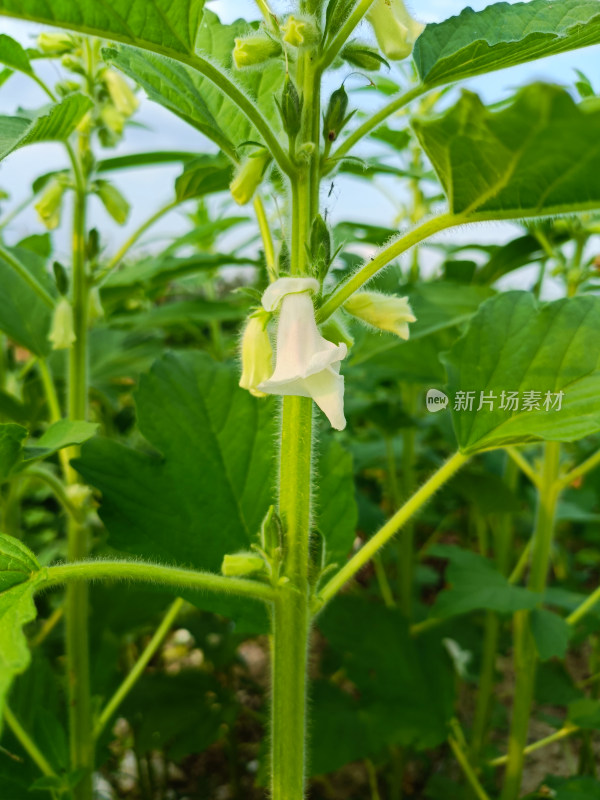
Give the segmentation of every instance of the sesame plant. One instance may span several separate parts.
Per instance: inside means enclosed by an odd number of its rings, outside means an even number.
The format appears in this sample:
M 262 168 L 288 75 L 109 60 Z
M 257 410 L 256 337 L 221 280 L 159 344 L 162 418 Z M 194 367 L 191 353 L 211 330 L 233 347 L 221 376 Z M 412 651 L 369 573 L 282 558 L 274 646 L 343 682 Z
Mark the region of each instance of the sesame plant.
M 3 336 L 0 448 L 3 532 L 0 538 L 0 702 L 2 706 L 1 797 L 16 800 L 33 790 L 76 800 L 112 795 L 99 779 L 110 772 L 117 718 L 128 721 L 144 752 L 190 754 L 225 736 L 232 764 L 236 763 L 235 647 L 248 635 L 269 634 L 268 707 L 252 790 L 276 800 L 348 796 L 320 778 L 353 761 L 363 762 L 372 799 L 408 797 L 411 769 L 427 776 L 423 796 L 515 800 L 533 788 L 525 779 L 529 756 L 562 741 L 573 747 L 542 790 L 561 800 L 598 797 L 593 738 L 600 725 L 597 507 L 600 421 L 600 313 L 595 236 L 600 232 L 600 105 L 591 80 L 581 72 L 574 87 L 534 82 L 493 107 L 459 84 L 478 75 L 600 43 L 600 0 L 546 0 L 494 5 L 424 26 L 398 0 L 304 0 L 290 10 L 256 0 L 256 19 L 226 25 L 199 0 L 0 0 L 0 15 L 55 27 L 28 49 L 0 33 L 1 87 L 21 72 L 45 95 L 39 110 L 0 117 L 0 159 L 41 142 L 60 143 L 66 166 L 36 180 L 29 200 L 48 232 L 71 213 L 72 253 L 68 264 L 53 258 L 51 237 L 41 233 L 9 246 L 10 223 L 26 204 L 0 218 L 0 326 Z M 113 178 L 121 169 L 181 163 L 173 194 L 115 250 L 102 240 L 92 218 L 99 200 L 117 225 L 126 222 L 130 208 Z M 109 154 L 135 117 L 141 91 L 213 143 L 207 152 Z M 196 634 L 232 650 L 199 683 L 175 700 L 166 676 L 149 672 L 175 625 L 197 632 L 209 617 L 216 629 Z M 330 221 L 330 197 L 347 177 L 371 183 L 394 177 L 398 215 L 394 226 Z M 141 255 L 135 245 L 157 221 L 183 206 L 189 230 L 157 254 Z M 523 231 L 503 245 L 456 244 L 446 232 L 492 221 L 514 221 Z M 138 758 L 136 797 L 180 797 L 157 778 L 154 756 Z M 56 712 L 39 725 L 27 701 L 48 679 Z M 525 265 L 536 265 L 535 278 L 525 290 L 501 291 L 498 282 Z M 134 648 L 131 630 L 153 623 L 167 593 L 173 601 L 143 647 Z M 360 110 L 351 87 L 359 84 L 380 100 L 376 111 Z M 553 733 L 531 735 L 543 704 L 563 709 L 548 715 Z M 435 280 L 425 280 L 423 253 L 443 255 Z M 500 655 L 511 680 L 507 701 L 498 702 Z M 252 240 L 234 248 L 226 237 L 251 223 Z M 55 510 L 42 534 L 31 526 L 45 503 Z M 40 77 L 48 58 L 63 70 L 53 86 Z M 227 797 L 248 796 L 234 771 Z M 584 676 L 572 677 L 573 663 L 585 662 Z M 563 296 L 546 302 L 548 283 Z M 218 270 L 236 266 L 234 280 Z

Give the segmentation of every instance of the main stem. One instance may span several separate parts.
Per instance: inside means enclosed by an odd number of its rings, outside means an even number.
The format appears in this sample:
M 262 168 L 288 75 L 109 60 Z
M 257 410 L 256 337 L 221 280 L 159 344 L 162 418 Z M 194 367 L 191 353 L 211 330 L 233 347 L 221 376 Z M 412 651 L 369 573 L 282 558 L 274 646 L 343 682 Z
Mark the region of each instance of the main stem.
M 533 703 L 537 662 L 537 652 L 529 621 L 529 611 L 518 611 L 514 617 L 514 658 L 516 679 L 512 719 L 508 749 L 508 758 L 501 800 L 517 800 L 520 792 L 531 710 Z M 545 446 L 544 461 L 538 495 L 538 505 L 535 529 L 533 535 L 529 590 L 542 594 L 546 587 L 554 530 L 556 507 L 559 491 L 558 483 L 560 446 L 557 442 L 548 442 Z
M 89 650 L 89 588 L 86 582 L 68 584 L 66 591 L 65 619 L 66 625 L 66 648 L 69 706 L 70 755 L 72 770 L 84 770 L 84 775 L 74 790 L 74 800 L 93 800 L 94 749 L 91 704 Z M 86 420 L 88 415 L 88 375 L 87 350 L 89 289 L 85 251 L 87 187 L 80 160 L 75 156 L 73 160 L 76 182 L 74 205 L 73 236 L 72 302 L 73 308 L 75 341 L 69 353 L 68 414 L 70 420 Z M 87 526 L 70 517 L 68 524 L 68 538 L 67 557 L 70 562 L 82 561 L 87 555 L 89 546 Z M 72 485 L 78 481 L 76 473 L 69 465 L 66 476 L 67 482 Z M 83 137 L 79 146 L 82 152 L 89 145 Z M 69 451 L 70 458 L 77 456 L 77 447 Z
M 310 617 L 309 555 L 310 531 L 312 428 L 312 399 L 290 395 L 283 400 L 280 458 L 279 512 L 284 532 L 285 563 L 284 574 L 288 581 L 280 587 L 273 609 L 272 662 L 272 720 L 271 739 L 272 775 L 271 800 L 301 800 L 304 796 L 306 735 L 307 658 L 309 643 Z M 315 152 L 308 163 L 301 165 L 292 179 L 292 248 L 291 255 L 292 273 L 299 275 L 307 274 L 305 244 L 309 240 L 312 221 L 318 210 L 318 144 L 320 107 L 319 98 L 320 77 L 315 66 L 317 54 L 307 49 L 299 60 L 297 80 L 302 89 L 304 100 L 303 108 L 302 143 L 315 142 Z

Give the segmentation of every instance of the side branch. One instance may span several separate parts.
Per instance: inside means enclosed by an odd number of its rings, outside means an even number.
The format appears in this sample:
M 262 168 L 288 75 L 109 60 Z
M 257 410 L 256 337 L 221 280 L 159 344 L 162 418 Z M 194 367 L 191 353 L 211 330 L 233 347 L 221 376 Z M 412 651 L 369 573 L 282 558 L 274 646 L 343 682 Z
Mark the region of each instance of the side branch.
M 333 598 L 338 591 L 367 564 L 382 547 L 386 545 L 400 529 L 434 494 L 447 481 L 467 462 L 469 457 L 457 452 L 437 470 L 434 474 L 384 525 L 328 582 L 316 598 L 317 611 Z
M 223 576 L 211 573 L 141 562 L 102 560 L 90 560 L 52 566 L 46 569 L 47 580 L 39 586 L 43 589 L 75 581 L 110 580 L 127 580 L 163 584 L 174 588 L 226 593 L 269 602 L 275 600 L 275 590 L 269 585 L 250 580 Z

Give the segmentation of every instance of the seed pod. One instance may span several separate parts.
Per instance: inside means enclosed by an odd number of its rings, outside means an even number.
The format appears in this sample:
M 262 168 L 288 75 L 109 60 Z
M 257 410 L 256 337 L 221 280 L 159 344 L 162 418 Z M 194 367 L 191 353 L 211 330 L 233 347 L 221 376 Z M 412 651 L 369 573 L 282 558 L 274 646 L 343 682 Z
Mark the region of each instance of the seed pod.
M 303 103 L 292 80 L 286 75 L 284 86 L 282 93 L 281 100 L 278 104 L 279 109 L 285 131 L 292 140 L 296 138 L 300 132 L 302 121 L 302 109 Z
M 330 98 L 327 110 L 324 115 L 324 129 L 323 133 L 326 141 L 334 142 L 352 114 L 347 116 L 348 96 L 343 85 L 333 92 Z
M 59 261 L 53 261 L 53 271 L 58 292 L 63 296 L 67 295 L 69 288 L 69 281 L 68 276 L 64 267 Z
M 252 36 L 236 38 L 233 53 L 233 60 L 236 68 L 242 69 L 259 65 L 269 60 L 278 56 L 282 53 L 281 45 L 277 41 L 266 35 L 260 34 Z

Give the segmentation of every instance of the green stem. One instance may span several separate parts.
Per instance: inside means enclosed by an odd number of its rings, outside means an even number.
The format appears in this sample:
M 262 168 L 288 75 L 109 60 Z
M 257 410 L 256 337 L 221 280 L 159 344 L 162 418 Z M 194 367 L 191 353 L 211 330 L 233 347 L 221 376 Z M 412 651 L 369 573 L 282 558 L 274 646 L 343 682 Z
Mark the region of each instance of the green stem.
M 47 760 L 31 737 L 22 726 L 8 705 L 4 705 L 4 718 L 8 726 L 16 738 L 44 776 L 51 777 L 56 777 L 56 774 Z
M 572 735 L 580 730 L 576 725 L 567 724 L 556 732 L 533 743 L 524 748 L 523 753 L 528 755 L 551 744 L 564 739 Z M 487 762 L 490 767 L 498 767 L 506 764 L 509 756 L 505 755 L 496 758 Z
M 524 751 L 526 746 L 534 692 L 537 661 L 537 651 L 529 621 L 529 611 L 519 611 L 514 616 L 514 659 L 516 679 L 511 727 L 508 748 L 508 757 L 501 800 L 517 800 L 520 791 L 524 762 Z M 555 513 L 559 492 L 557 482 L 559 468 L 560 444 L 547 441 L 538 495 L 538 506 L 535 530 L 533 534 L 529 590 L 542 595 L 546 585 L 554 532 Z
M 361 0 L 348 17 L 335 37 L 322 56 L 319 66 L 321 71 L 327 69 L 334 60 L 357 26 L 369 10 L 375 0 Z
M 319 594 L 316 605 L 318 610 L 333 598 L 342 587 L 367 564 L 380 549 L 385 546 L 412 516 L 423 506 L 428 502 L 438 489 L 452 477 L 468 461 L 469 457 L 457 452 L 437 470 L 434 474 L 382 527 L 328 582 Z
M 485 791 L 467 757 L 457 739 L 450 735 L 448 741 L 454 755 L 471 787 L 479 800 L 491 800 Z
M 415 534 L 413 520 L 407 523 L 403 535 L 399 540 L 399 589 L 400 607 L 407 618 L 411 618 L 413 598 L 414 572 L 414 540 Z M 416 430 L 414 425 L 410 425 L 403 431 L 402 482 L 403 499 L 410 499 L 415 487 L 415 450 Z M 413 418 L 416 412 L 417 394 L 414 386 L 405 386 L 406 409 L 408 414 Z
M 332 156 L 332 161 L 336 161 L 343 157 L 363 138 L 368 135 L 386 120 L 390 116 L 400 110 L 412 101 L 429 90 L 421 84 L 413 87 L 382 108 L 380 111 L 371 116 L 348 137 L 334 152 Z
M 30 271 L 8 250 L 0 244 L 0 258 L 5 261 L 38 296 L 50 309 L 54 309 L 55 305 L 55 300 L 45 288 L 41 285 Z
M 515 447 L 509 446 L 505 449 L 509 456 L 519 468 L 529 479 L 538 489 L 540 485 L 540 478 L 533 468 L 518 449 Z
M 574 626 L 579 622 L 581 618 L 591 611 L 600 601 L 600 587 L 599 587 L 587 597 L 585 601 L 566 618 L 567 624 Z
M 122 245 L 103 270 L 96 275 L 94 279 L 94 283 L 99 286 L 103 285 L 113 272 L 120 264 L 125 256 L 131 248 L 149 228 L 165 215 L 180 204 L 177 199 L 166 204 L 159 209 L 141 224 L 129 237 Z
M 94 731 L 94 737 L 97 741 L 108 723 L 131 690 L 142 675 L 148 664 L 164 641 L 175 621 L 184 603 L 183 599 L 177 598 L 171 605 L 163 619 L 133 667 L 107 704 L 98 718 Z
M 273 240 L 263 201 L 257 193 L 253 202 L 256 216 L 263 244 L 267 272 L 270 280 L 273 281 L 277 279 L 277 267 Z
M 179 589 L 189 589 L 199 591 L 219 592 L 273 603 L 276 595 L 275 590 L 268 584 L 246 579 L 227 577 L 216 574 L 137 561 L 101 560 L 89 560 L 73 563 L 67 563 L 46 568 L 46 579 L 40 586 L 41 590 L 64 584 L 70 585 L 86 583 L 97 580 L 119 580 L 155 583 Z
M 410 231 L 377 254 L 373 259 L 365 264 L 347 280 L 336 288 L 333 293 L 328 296 L 317 312 L 317 322 L 322 323 L 353 294 L 357 291 L 379 271 L 400 255 L 415 245 L 443 230 L 464 224 L 466 220 L 461 216 L 448 213 L 431 219 Z
M 560 489 L 565 489 L 575 481 L 600 465 L 600 449 L 598 451 L 572 470 L 560 478 L 559 483 Z

